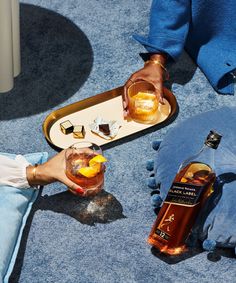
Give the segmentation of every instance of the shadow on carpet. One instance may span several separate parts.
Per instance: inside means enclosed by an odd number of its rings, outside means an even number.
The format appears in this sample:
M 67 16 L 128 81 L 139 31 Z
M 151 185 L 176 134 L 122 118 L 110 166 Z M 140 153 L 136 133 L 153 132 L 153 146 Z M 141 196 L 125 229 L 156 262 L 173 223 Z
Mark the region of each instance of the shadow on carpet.
M 36 204 L 36 209 L 45 210 L 50 210 L 58 213 L 62 213 L 68 215 L 77 220 L 81 223 L 93 226 L 97 223 L 101 223 L 106 224 L 114 221 L 119 219 L 126 218 L 123 214 L 123 210 L 122 206 L 118 200 L 111 194 L 104 191 L 93 197 L 83 198 L 74 195 L 67 191 L 49 196 L 47 195 L 41 196 Z
M 188 54 L 189 53 L 183 52 L 178 62 L 169 64 L 168 68 L 169 72 L 169 79 L 165 84 L 167 88 L 171 90 L 173 84 L 178 84 L 183 86 L 184 85 L 191 81 L 196 71 L 197 67 L 197 66 Z
M 66 214 L 75 219 L 81 223 L 86 225 L 93 226 L 98 223 L 108 224 L 119 219 L 126 218 L 126 217 L 123 213 L 123 208 L 119 201 L 111 194 L 105 191 L 103 191 L 94 197 L 90 198 L 83 198 L 76 196 L 66 190 L 65 192 L 60 193 L 49 196 L 48 195 L 40 196 L 38 198 L 34 204 L 32 210 L 28 219 L 23 233 L 20 247 L 15 265 L 9 281 L 9 283 L 17 283 L 19 280 L 23 263 L 26 247 L 28 237 L 30 229 L 34 215 L 37 210 L 49 210 L 54 212 Z
M 25 4 L 20 4 L 21 24 L 21 51 L 22 69 L 21 73 L 15 80 L 15 85 L 13 90 L 0 96 L 0 103 L 1 107 L 0 120 L 7 120 L 16 118 L 29 116 L 46 111 L 66 100 L 77 92 L 89 76 L 93 62 L 93 52 L 89 41 L 85 34 L 72 22 L 68 19 L 52 11 L 36 6 Z
M 163 261 L 171 265 L 176 264 L 183 261 L 193 257 L 205 251 L 201 248 L 201 246 L 200 242 L 196 247 L 189 248 L 188 251 L 180 255 L 175 255 L 169 256 L 171 255 L 166 255 L 154 248 L 151 248 L 151 251 L 154 256 Z M 218 248 L 214 251 L 212 251 L 207 254 L 207 259 L 212 262 L 216 262 L 220 260 L 223 257 L 231 258 L 235 258 L 235 254 L 233 249 L 219 248 Z

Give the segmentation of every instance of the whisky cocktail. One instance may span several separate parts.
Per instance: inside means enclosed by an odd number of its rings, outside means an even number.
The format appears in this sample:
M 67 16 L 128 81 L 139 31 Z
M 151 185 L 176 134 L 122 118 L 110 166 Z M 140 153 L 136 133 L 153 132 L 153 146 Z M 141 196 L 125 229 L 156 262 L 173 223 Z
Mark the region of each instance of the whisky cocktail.
M 136 82 L 129 87 L 128 92 L 128 103 L 129 115 L 132 119 L 133 120 L 139 123 L 150 124 L 154 124 L 158 119 L 158 110 L 159 102 L 157 97 L 155 93 L 154 92 L 154 87 L 150 84 L 146 82 L 140 81 L 141 82 Z
M 103 188 L 104 182 L 104 178 L 105 166 L 104 164 L 107 160 L 103 157 L 101 148 L 93 143 L 87 142 L 80 142 L 82 143 L 77 143 L 73 145 L 66 150 L 66 174 L 69 179 L 75 183 L 84 190 L 83 196 L 87 197 L 88 196 L 93 196 L 100 192 Z M 76 190 L 69 189 L 72 193 L 77 194 Z M 78 194 L 81 195 L 81 193 Z
M 130 115 L 134 121 L 140 122 L 143 123 L 155 123 L 156 120 L 157 122 L 158 116 L 158 111 L 157 113 L 158 107 L 158 102 L 155 94 L 150 92 L 138 92 L 137 94 L 133 96 L 129 96 L 129 111 Z

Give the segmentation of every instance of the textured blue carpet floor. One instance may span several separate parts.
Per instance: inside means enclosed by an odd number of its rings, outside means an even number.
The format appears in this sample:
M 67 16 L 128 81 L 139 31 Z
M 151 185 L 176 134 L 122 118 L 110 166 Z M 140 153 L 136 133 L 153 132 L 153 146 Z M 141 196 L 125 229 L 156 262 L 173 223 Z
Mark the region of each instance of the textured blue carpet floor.
M 146 240 L 155 216 L 150 204 L 150 191 L 144 183 L 148 174 L 145 170 L 145 162 L 152 157 L 154 152 L 151 148 L 151 141 L 165 137 L 166 132 L 182 120 L 199 113 L 226 105 L 236 105 L 236 98 L 216 94 L 200 71 L 185 53 L 182 58 L 171 70 L 171 81 L 169 85 L 177 97 L 180 106 L 178 118 L 170 125 L 164 128 L 106 150 L 105 154 L 109 161 L 106 177 L 105 192 L 101 197 L 109 201 L 103 211 L 95 217 L 84 213 L 90 204 L 90 210 L 97 208 L 87 202 L 75 198 L 66 192 L 66 188 L 59 183 L 45 187 L 35 205 L 26 227 L 16 265 L 11 278 L 11 282 L 31 283 L 41 282 L 60 283 L 89 282 L 93 283 L 112 282 L 234 282 L 236 273 L 235 259 L 222 252 L 217 258 L 205 252 L 195 251 L 186 258 L 174 263 L 151 252 L 151 248 L 147 245 Z M 0 95 L 0 129 L 1 133 L 0 150 L 17 154 L 38 151 L 48 151 L 51 156 L 56 153 L 45 141 L 42 131 L 42 123 L 51 110 L 116 87 L 122 85 L 131 73 L 142 66 L 142 61 L 138 54 L 144 50 L 139 44 L 133 41 L 131 37 L 134 32 L 145 33 L 147 29 L 150 0 L 98 0 L 53 0 L 23 0 L 21 7 L 22 45 L 22 72 L 15 82 L 15 89 L 8 93 Z

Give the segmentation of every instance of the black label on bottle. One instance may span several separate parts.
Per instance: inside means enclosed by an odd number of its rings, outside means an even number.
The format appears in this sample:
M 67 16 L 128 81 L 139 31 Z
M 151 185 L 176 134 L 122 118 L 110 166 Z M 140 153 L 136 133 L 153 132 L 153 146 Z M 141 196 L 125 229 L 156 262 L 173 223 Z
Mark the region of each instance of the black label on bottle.
M 160 229 L 157 228 L 155 232 L 155 234 L 156 234 L 163 239 L 167 241 L 169 240 L 170 236 L 171 235 L 169 235 L 165 232 L 160 230 Z
M 178 204 L 189 206 L 193 206 L 197 204 L 199 202 L 199 198 L 203 190 L 204 190 L 205 186 L 188 184 L 186 183 L 180 183 L 176 182 L 172 184 L 172 185 L 165 200 L 165 202 L 169 203 Z

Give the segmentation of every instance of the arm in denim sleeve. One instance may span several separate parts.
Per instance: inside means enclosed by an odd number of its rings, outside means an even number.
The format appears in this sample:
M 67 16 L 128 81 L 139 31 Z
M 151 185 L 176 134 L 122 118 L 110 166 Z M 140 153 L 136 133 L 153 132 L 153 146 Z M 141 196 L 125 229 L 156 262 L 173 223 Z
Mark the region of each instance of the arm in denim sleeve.
M 191 18 L 191 11 L 190 0 L 153 0 L 151 8 L 150 17 L 150 24 L 149 33 L 148 37 L 143 37 L 139 35 L 134 35 L 134 38 L 144 46 L 149 53 L 158 53 L 162 52 L 168 54 L 173 60 L 177 60 L 181 53 L 184 47 L 186 38 L 188 34 L 190 20 Z

